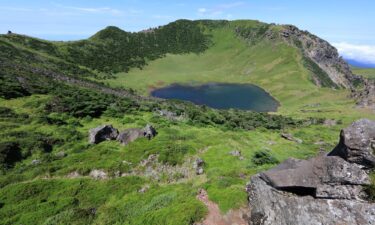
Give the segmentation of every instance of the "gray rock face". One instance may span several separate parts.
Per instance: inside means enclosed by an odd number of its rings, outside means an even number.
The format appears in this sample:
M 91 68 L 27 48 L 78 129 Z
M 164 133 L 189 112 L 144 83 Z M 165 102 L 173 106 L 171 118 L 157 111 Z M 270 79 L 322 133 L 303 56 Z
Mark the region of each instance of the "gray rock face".
M 57 153 L 56 152 L 55 157 L 59 158 L 63 158 L 67 156 L 67 154 L 63 151 L 61 151 Z
M 89 133 L 89 143 L 93 144 L 97 144 L 103 141 L 108 140 L 114 140 L 117 138 L 118 134 L 118 130 L 112 127 L 114 126 L 111 125 L 104 125 L 97 127 L 90 130 Z
M 193 168 L 195 168 L 197 176 L 198 175 L 202 175 L 204 172 L 204 168 L 203 168 L 205 164 L 204 160 L 200 158 L 197 158 L 194 163 Z
M 249 203 L 251 210 L 250 225 L 301 225 L 313 225 L 317 224 L 326 225 L 356 224 L 360 225 L 367 224 L 375 224 L 375 204 L 365 201 L 366 194 L 362 187 L 371 183 L 366 169 L 372 165 L 375 128 L 375 122 L 364 119 L 356 122 L 341 132 L 340 143 L 329 155 L 321 155 L 307 160 L 289 159 L 272 169 L 251 177 L 251 183 L 246 187 L 249 195 Z
M 322 156 L 321 156 L 307 160 L 300 160 L 291 158 L 285 161 L 274 168 L 260 174 L 262 178 L 276 188 L 281 188 L 293 186 L 298 187 L 308 187 L 315 188 L 320 185 L 325 184 L 341 184 L 341 183 L 357 185 L 369 184 L 368 175 L 357 165 L 349 163 L 339 157 L 334 156 L 330 157 Z
M 356 163 L 363 166 L 367 168 L 371 168 L 375 167 L 375 122 L 367 119 L 362 119 L 355 122 L 350 126 L 346 128 L 341 131 L 339 144 L 327 155 L 332 156 L 339 156 L 351 163 Z
M 142 129 L 136 128 L 132 128 L 125 130 L 121 132 L 120 133 L 117 138 L 117 139 L 121 144 L 126 145 L 132 142 L 141 137 L 144 137 L 144 133 Z
M 98 170 L 97 169 L 90 171 L 90 172 L 89 176 L 95 179 L 99 180 L 103 179 L 107 179 L 108 178 L 108 174 L 104 171 L 102 170 Z
M 375 205 L 373 204 L 357 200 L 335 199 L 317 199 L 311 196 L 300 196 L 287 192 L 279 190 L 269 185 L 258 175 L 251 178 L 251 183 L 247 188 L 249 194 L 249 198 L 251 210 L 251 214 L 249 222 L 250 225 L 337 225 L 370 225 L 375 224 Z
M 229 154 L 236 157 L 240 157 L 241 155 L 241 151 L 237 150 L 233 150 L 229 152 Z
M 156 113 L 161 116 L 167 118 L 169 120 L 176 121 L 180 121 L 184 119 L 184 116 L 180 115 L 179 116 L 174 112 L 169 111 L 165 110 L 157 110 Z
M 144 137 L 148 138 L 149 140 L 156 136 L 157 134 L 157 133 L 154 127 L 148 124 L 147 124 L 143 130 L 144 134 L 143 132 Z
M 36 160 L 32 160 L 31 164 L 33 165 L 37 165 L 41 164 L 41 160 L 35 159 Z
M 153 138 L 157 135 L 157 133 L 154 127 L 148 124 L 143 129 L 139 128 L 131 128 L 123 131 L 118 135 L 117 139 L 121 144 L 126 145 L 134 141 L 139 138 L 145 137 L 149 139 L 149 140 Z
M 303 51 L 304 55 L 315 63 L 323 70 L 327 73 L 329 79 L 333 81 L 337 86 L 348 88 L 352 88 L 352 82 L 355 78 L 352 73 L 348 64 L 340 57 L 336 48 L 331 45 L 326 41 L 306 31 L 299 30 L 297 27 L 289 25 L 284 25 L 283 27 L 284 29 L 280 31 L 280 36 L 287 42 L 299 48 Z M 318 77 L 314 77 L 317 85 L 320 85 L 320 81 Z
M 374 111 L 375 113 L 375 80 L 367 79 L 360 76 L 359 77 L 360 83 L 362 83 L 364 87 L 360 88 L 352 89 L 351 97 L 357 99 L 357 106 L 361 108 L 368 108 Z
M 345 198 L 343 199 L 357 198 L 357 195 L 353 196 L 353 185 L 359 186 L 354 190 L 358 193 L 362 191 L 361 185 L 371 184 L 369 178 L 366 172 L 362 170 L 359 166 L 347 162 L 339 157 L 333 156 L 334 157 L 320 156 L 307 160 L 289 159 L 272 169 L 268 171 L 261 173 L 260 177 L 270 185 L 275 188 L 302 195 L 311 195 L 317 198 Z

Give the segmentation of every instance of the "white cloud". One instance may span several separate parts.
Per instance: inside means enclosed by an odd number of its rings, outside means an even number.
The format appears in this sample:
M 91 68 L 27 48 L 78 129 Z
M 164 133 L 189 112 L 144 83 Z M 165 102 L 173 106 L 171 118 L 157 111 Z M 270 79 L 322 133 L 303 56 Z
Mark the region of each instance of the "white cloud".
M 221 4 L 213 6 L 209 8 L 198 8 L 198 15 L 200 16 L 204 16 L 210 18 L 216 18 L 223 15 L 225 12 L 225 11 L 230 9 L 239 7 L 245 5 L 245 2 L 232 2 L 234 3 Z M 231 14 L 227 14 L 225 15 L 229 15 Z
M 245 4 L 245 2 L 232 2 L 234 3 L 222 4 L 218 5 L 218 8 L 225 9 L 233 8 L 241 6 Z
M 375 65 L 375 45 L 357 45 L 344 42 L 340 42 L 338 43 L 332 43 L 338 50 L 341 55 L 345 58 L 352 59 L 363 62 L 370 63 L 374 63 Z
M 203 13 L 207 12 L 207 9 L 205 8 L 199 8 L 198 11 L 199 13 Z

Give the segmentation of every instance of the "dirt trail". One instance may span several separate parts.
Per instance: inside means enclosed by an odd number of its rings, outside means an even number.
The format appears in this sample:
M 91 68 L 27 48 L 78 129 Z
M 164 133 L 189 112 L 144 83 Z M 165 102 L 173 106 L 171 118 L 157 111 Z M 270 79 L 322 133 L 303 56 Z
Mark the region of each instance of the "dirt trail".
M 208 225 L 248 225 L 248 223 L 245 218 L 247 217 L 246 213 L 249 212 L 244 208 L 243 208 L 235 210 L 230 210 L 227 214 L 223 215 L 221 213 L 219 208 L 217 204 L 209 200 L 207 192 L 205 190 L 201 189 L 196 197 L 208 207 L 208 213 L 206 217 L 202 222 L 197 224 Z

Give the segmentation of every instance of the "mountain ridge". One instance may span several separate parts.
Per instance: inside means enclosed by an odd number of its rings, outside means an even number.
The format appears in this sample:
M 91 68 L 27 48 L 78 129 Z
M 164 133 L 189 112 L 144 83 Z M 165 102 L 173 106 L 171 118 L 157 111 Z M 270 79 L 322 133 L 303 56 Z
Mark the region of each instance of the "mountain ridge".
M 238 35 L 246 39 L 266 38 L 270 38 L 271 40 L 280 39 L 300 49 L 307 59 L 304 59 L 305 66 L 311 71 L 313 82 L 318 85 L 336 88 L 339 87 L 351 88 L 351 80 L 353 80 L 353 76 L 348 65 L 339 56 L 336 49 L 327 42 L 307 32 L 303 32 L 294 26 L 288 25 L 281 25 L 267 24 L 257 21 L 247 20 L 231 21 L 199 20 L 195 21 L 183 20 L 178 20 L 164 26 L 160 26 L 156 28 L 151 28 L 152 32 L 126 32 L 115 26 L 109 26 L 99 31 L 88 39 L 78 41 L 66 42 L 62 42 L 58 45 L 65 45 L 59 48 L 45 41 L 34 39 L 31 41 L 19 41 L 16 37 L 14 41 L 32 48 L 36 50 L 45 52 L 64 59 L 71 62 L 75 62 L 101 71 L 110 72 L 123 70 L 127 71 L 131 67 L 140 67 L 145 66 L 147 60 L 152 60 L 161 57 L 168 52 L 173 53 L 202 52 L 208 47 L 209 37 L 204 37 L 204 30 L 209 30 L 224 26 L 233 26 Z M 123 62 L 111 63 L 107 62 L 100 66 L 91 64 L 87 60 L 95 61 L 90 54 L 98 57 L 102 57 L 94 52 L 102 51 L 112 59 L 116 59 L 125 49 L 128 51 L 135 51 L 132 53 L 137 59 L 121 56 Z M 158 35 L 164 37 L 164 31 L 174 39 L 160 38 L 169 42 L 177 41 L 175 45 L 171 47 L 171 43 L 160 43 L 167 48 L 166 52 L 158 50 L 159 43 L 150 41 L 150 46 L 139 47 L 137 51 L 132 50 L 132 46 L 149 41 L 149 39 L 157 39 Z M 196 49 L 187 47 L 190 43 L 178 41 L 180 35 L 190 41 L 191 37 L 200 36 L 194 42 L 203 45 Z M 105 42 L 107 44 L 91 44 L 90 40 L 96 43 Z M 5 38 L 14 36 L 16 34 L 11 34 L 5 37 Z M 153 48 L 156 48 L 156 53 L 152 53 Z M 113 54 L 109 53 L 110 49 L 116 53 Z M 82 57 L 89 57 L 85 60 L 81 60 Z M 76 54 L 81 55 L 81 57 L 73 56 Z M 124 44 L 115 44 L 117 41 Z M 129 65 L 122 64 L 127 61 Z M 138 51 L 144 52 L 144 56 Z M 246 25 L 242 28 L 241 23 Z M 241 34 L 241 29 L 245 29 Z M 101 61 L 105 61 L 104 57 Z M 88 52 L 85 50 L 85 45 Z
M 243 213 L 248 209 L 239 210 L 247 204 L 248 196 L 244 189 L 251 176 L 291 157 L 303 159 L 333 148 L 337 142 L 337 133 L 352 121 L 365 117 L 375 120 L 375 114 L 367 109 L 356 108 L 354 99 L 348 98 L 351 89 L 330 78 L 328 69 L 340 61 L 334 50 L 322 42 L 327 51 L 318 51 L 317 57 L 301 48 L 306 45 L 298 40 L 298 32 L 292 28 L 252 21 L 214 21 L 208 20 L 194 21 L 182 20 L 160 27 L 135 33 L 109 27 L 88 39 L 72 42 L 51 42 L 15 34 L 0 35 L 0 182 L 0 224 L 170 224 L 193 224 L 206 223 L 207 203 L 215 207 L 213 215 L 224 215 L 219 221 L 228 221 L 227 214 L 249 220 Z M 272 95 L 280 104 L 277 112 L 263 113 L 233 109 L 219 110 L 178 100 L 161 100 L 150 97 L 150 90 L 176 83 L 195 85 L 210 82 L 249 84 L 257 85 Z M 317 64 L 328 55 L 332 58 L 326 62 L 331 66 L 322 68 Z M 375 198 L 375 182 L 368 186 L 369 197 Z M 359 97 L 366 97 L 370 89 L 364 88 Z M 289 32 L 287 40 L 282 36 Z M 343 80 L 348 78 L 341 72 Z M 92 141 L 93 136 L 99 141 Z

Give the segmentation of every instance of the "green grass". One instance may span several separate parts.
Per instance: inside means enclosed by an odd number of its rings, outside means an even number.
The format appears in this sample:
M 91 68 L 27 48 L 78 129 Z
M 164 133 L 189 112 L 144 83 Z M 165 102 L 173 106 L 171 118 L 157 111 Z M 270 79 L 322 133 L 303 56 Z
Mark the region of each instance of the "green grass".
M 176 200 L 171 201 L 170 211 L 180 201 L 183 208 L 192 203 L 190 213 L 185 217 L 178 214 L 164 218 L 162 213 L 144 210 L 144 214 L 134 215 L 134 224 L 169 218 L 165 223 L 169 221 L 184 221 L 189 217 L 200 218 L 205 210 L 192 198 L 200 187 L 206 188 L 210 199 L 219 204 L 220 209 L 224 212 L 246 204 L 246 194 L 243 187 L 248 181 L 250 176 L 273 165 L 257 166 L 253 165 L 251 159 L 255 152 L 261 150 L 268 150 L 280 161 L 290 157 L 306 158 L 315 154 L 320 147 L 313 144 L 318 141 L 325 141 L 327 145 L 327 151 L 331 149 L 337 141 L 339 130 L 345 125 L 340 125 L 330 128 L 315 125 L 303 128 L 296 128 L 285 130 L 305 142 L 299 144 L 285 140 L 280 137 L 280 131 L 273 131 L 262 128 L 253 131 L 225 130 L 215 127 L 204 127 L 191 125 L 186 122 L 172 122 L 155 116 L 151 113 L 135 113 L 125 115 L 121 118 L 115 118 L 103 116 L 97 119 L 77 119 L 66 115 L 65 121 L 72 123 L 78 120 L 81 125 L 73 128 L 84 137 L 75 141 L 68 141 L 61 145 L 55 146 L 50 154 L 37 154 L 17 164 L 15 168 L 1 177 L 0 182 L 1 186 L 6 185 L 3 193 L 0 198 L 0 202 L 17 209 L 24 207 L 22 201 L 8 201 L 14 194 L 8 191 L 15 185 L 22 190 L 29 188 L 23 184 L 36 181 L 39 185 L 49 185 L 49 182 L 77 182 L 81 179 L 70 181 L 64 177 L 70 173 L 76 171 L 87 176 L 92 169 L 102 169 L 112 176 L 118 171 L 126 173 L 132 168 L 122 163 L 124 161 L 130 162 L 135 166 L 149 155 L 165 151 L 172 144 L 180 148 L 184 146 L 188 149 L 181 157 L 186 160 L 190 158 L 201 157 L 206 161 L 205 174 L 201 176 L 195 176 L 191 163 L 183 164 L 188 170 L 192 170 L 192 176 L 182 179 L 161 176 L 161 180 L 157 182 L 145 176 L 140 175 L 141 184 L 156 185 L 162 185 L 170 192 L 178 192 L 178 186 L 170 186 L 169 182 L 180 183 L 184 194 Z M 0 100 L 1 104 L 12 109 L 18 113 L 31 113 L 31 123 L 26 124 L 14 122 L 17 127 L 1 131 L 6 134 L 11 130 L 17 130 L 31 132 L 39 132 L 51 135 L 56 138 L 65 139 L 69 125 L 57 126 L 38 122 L 38 117 L 42 114 L 37 110 L 48 100 L 50 96 L 34 95 L 33 96 L 9 100 Z M 112 124 L 120 130 L 133 127 L 141 127 L 152 120 L 159 133 L 157 137 L 150 141 L 144 140 L 139 140 L 127 146 L 122 146 L 114 141 L 103 142 L 97 145 L 88 145 L 86 137 L 89 129 L 102 124 Z M 104 196 L 105 201 L 99 202 L 97 207 L 105 209 L 106 213 L 82 219 L 82 223 L 95 220 L 112 223 L 111 217 L 105 216 L 108 211 L 112 211 L 128 201 L 141 201 L 134 191 L 130 196 L 115 192 L 118 198 L 112 199 L 110 194 Z M 75 218 L 81 207 L 72 206 L 68 201 L 67 206 L 62 203 L 61 215 L 54 211 L 49 212 L 51 217 L 48 221 L 59 221 L 63 218 Z M 9 220 L 14 222 L 31 221 L 27 224 L 40 223 L 46 221 L 37 214 L 44 212 L 45 208 L 40 208 L 40 212 L 26 208 L 26 215 L 18 214 Z M 61 151 L 66 152 L 68 156 L 61 159 L 48 159 L 47 155 L 53 155 Z M 240 150 L 244 158 L 242 161 L 228 153 L 235 149 Z M 146 195 L 151 199 L 165 192 L 152 192 Z M 31 165 L 32 159 L 41 159 L 42 163 L 38 165 Z M 128 182 L 115 177 L 112 182 Z M 57 200 L 62 202 L 65 197 L 56 195 Z M 0 213 L 7 213 L 7 208 L 2 207 Z M 55 178 L 51 180 L 39 181 L 46 177 Z M 83 183 L 84 188 L 89 188 L 89 184 Z M 125 215 L 121 214 L 112 218 L 119 218 Z M 2 126 L 10 121 L 1 121 Z M 49 195 L 47 189 L 42 195 Z M 192 183 L 184 187 L 184 183 Z M 149 218 L 149 213 L 155 216 Z M 117 200 L 124 198 L 124 202 Z M 50 191 L 55 190 L 54 185 Z
M 375 119 L 375 115 L 367 110 L 355 108 L 353 99 L 348 98 L 349 91 L 318 87 L 313 84 L 309 71 L 304 67 L 298 50 L 280 42 L 259 41 L 254 46 L 236 37 L 233 32 L 234 26 L 255 26 L 257 22 L 236 21 L 229 25 L 208 32 L 212 35 L 213 45 L 205 53 L 176 55 L 168 54 L 164 57 L 150 62 L 142 69 L 131 69 L 129 73 L 120 73 L 105 82 L 114 87 L 132 88 L 142 95 L 148 95 L 151 90 L 177 82 L 198 84 L 208 82 L 252 83 L 265 89 L 282 104 L 277 113 L 302 120 L 309 117 L 334 119 L 343 121 L 335 126 L 312 125 L 274 130 L 259 128 L 250 131 L 207 125 L 195 124 L 186 120 L 176 122 L 157 116 L 150 112 L 130 110 L 114 117 L 105 112 L 98 118 L 85 117 L 77 118 L 67 113 L 55 112 L 46 115 L 45 106 L 54 96 L 48 95 L 34 95 L 8 100 L 0 99 L 0 106 L 12 109 L 15 113 L 29 115 L 28 119 L 4 118 L 0 119 L 0 141 L 22 141 L 31 145 L 35 142 L 33 134 L 40 134 L 61 141 L 53 146 L 52 152 L 46 153 L 36 146 L 31 155 L 0 176 L 0 224 L 192 224 L 205 216 L 206 208 L 195 197 L 199 188 L 205 188 L 211 200 L 217 203 L 223 213 L 247 204 L 247 195 L 244 188 L 252 175 L 274 165 L 254 165 L 252 158 L 257 151 L 267 151 L 280 162 L 290 157 L 307 158 L 316 155 L 321 147 L 328 152 L 337 144 L 340 130 L 359 118 Z M 144 126 L 148 123 L 154 125 L 159 134 L 151 141 L 140 139 L 125 147 L 114 141 L 106 141 L 96 145 L 88 145 L 87 138 L 90 129 L 103 124 L 111 124 L 120 130 Z M 160 163 L 186 169 L 190 174 L 186 177 L 181 177 L 177 174 L 162 173 L 157 180 L 147 175 L 146 169 L 138 165 L 152 154 L 159 154 Z M 94 168 L 105 171 L 111 179 L 98 181 L 87 177 Z M 196 176 L 192 162 L 198 157 L 205 160 L 204 175 Z M 301 144 L 285 140 L 279 136 L 281 132 L 287 132 L 302 140 Z M 241 151 L 243 160 L 228 154 L 233 150 Z M 47 116 L 65 124 L 50 124 L 45 121 Z M 130 177 L 116 177 L 117 172 L 130 173 L 137 172 Z M 77 171 L 82 177 L 72 179 L 66 176 Z M 54 155 L 63 150 L 67 157 L 58 158 Z M 27 136 L 20 138 L 10 134 L 24 132 Z M 137 192 L 141 187 L 151 187 L 144 193 Z M 39 165 L 31 164 L 34 159 L 42 160 Z M 323 145 L 315 144 L 324 141 Z
M 357 118 L 370 113 L 369 112 L 353 109 L 354 100 L 347 98 L 349 92 L 343 89 L 335 90 L 328 88 L 319 88 L 313 84 L 309 73 L 302 64 L 298 50 L 279 42 L 273 42 L 263 41 L 253 46 L 249 46 L 243 41 L 236 37 L 232 31 L 233 27 L 212 30 L 213 40 L 213 46 L 202 54 L 167 55 L 166 57 L 149 62 L 149 65 L 142 69 L 131 69 L 129 73 L 118 73 L 115 79 L 105 80 L 108 84 L 114 87 L 123 87 L 132 88 L 144 95 L 148 95 L 153 89 L 175 83 L 190 83 L 194 84 L 210 82 L 253 83 L 263 88 L 281 103 L 278 113 L 299 118 L 312 116 L 323 117 L 331 116 L 336 117 L 345 117 L 353 115 Z M 301 110 L 312 108 L 312 110 L 301 113 Z M 316 105 L 318 102 L 320 106 L 308 107 L 308 105 Z
M 354 74 L 363 76 L 364 77 L 371 79 L 375 79 L 375 68 L 364 68 L 352 67 L 352 70 Z

